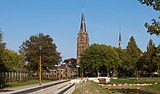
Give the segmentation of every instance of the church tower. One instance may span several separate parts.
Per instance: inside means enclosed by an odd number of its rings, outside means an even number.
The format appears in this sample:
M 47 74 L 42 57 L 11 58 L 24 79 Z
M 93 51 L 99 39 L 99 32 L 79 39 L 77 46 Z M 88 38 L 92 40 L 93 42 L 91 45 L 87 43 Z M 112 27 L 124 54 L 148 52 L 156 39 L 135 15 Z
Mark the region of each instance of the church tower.
M 121 37 L 121 33 L 119 33 L 119 38 L 118 42 L 119 48 L 122 48 L 122 42 Z
M 89 41 L 88 34 L 86 30 L 86 27 L 84 15 L 84 9 L 82 10 L 82 14 L 80 28 L 77 39 L 77 64 L 79 64 L 80 60 L 79 61 L 80 55 L 80 54 L 84 52 L 89 46 Z

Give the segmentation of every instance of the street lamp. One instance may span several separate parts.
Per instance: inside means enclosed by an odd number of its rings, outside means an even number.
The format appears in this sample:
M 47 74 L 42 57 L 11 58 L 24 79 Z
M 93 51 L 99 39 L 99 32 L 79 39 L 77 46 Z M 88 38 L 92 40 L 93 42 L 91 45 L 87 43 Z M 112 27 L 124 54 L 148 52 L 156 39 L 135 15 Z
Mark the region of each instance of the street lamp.
M 39 64 L 40 68 L 39 75 L 39 84 L 41 87 L 42 75 L 42 69 L 41 58 L 41 54 L 42 46 L 39 46 L 40 53 Z
M 62 64 L 65 65 L 66 77 L 68 80 L 68 64 L 64 63 Z
M 83 69 L 82 67 L 82 73 L 81 71 L 82 75 L 82 80 L 84 78 Z
M 57 68 L 58 74 L 58 80 L 60 80 L 60 67 L 59 69 L 60 65 L 59 64 L 54 66 L 58 67 Z
M 78 75 L 80 78 L 80 68 L 79 70 L 80 66 L 78 65 L 75 66 L 78 68 Z

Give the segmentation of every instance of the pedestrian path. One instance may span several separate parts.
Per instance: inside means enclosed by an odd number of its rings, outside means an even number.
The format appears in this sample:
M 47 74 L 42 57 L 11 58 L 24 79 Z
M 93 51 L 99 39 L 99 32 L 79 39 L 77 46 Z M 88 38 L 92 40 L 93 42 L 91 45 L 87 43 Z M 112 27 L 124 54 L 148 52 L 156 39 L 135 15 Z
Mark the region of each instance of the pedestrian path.
M 21 91 L 25 90 L 30 89 L 41 87 L 44 87 L 48 85 L 60 82 L 67 81 L 65 80 L 57 80 L 59 81 L 54 81 L 43 83 L 42 82 L 41 86 L 38 84 L 29 85 L 17 87 L 12 88 L 8 88 L 0 89 L 0 94 L 7 94 L 11 92 L 17 91 Z

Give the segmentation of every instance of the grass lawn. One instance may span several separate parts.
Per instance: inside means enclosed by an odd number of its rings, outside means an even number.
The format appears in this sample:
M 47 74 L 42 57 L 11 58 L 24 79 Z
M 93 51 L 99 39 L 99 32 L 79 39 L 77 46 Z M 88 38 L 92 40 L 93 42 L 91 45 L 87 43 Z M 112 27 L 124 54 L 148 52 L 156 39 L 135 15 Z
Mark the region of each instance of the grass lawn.
M 155 85 L 147 86 L 143 87 L 142 90 L 151 91 L 157 93 L 155 94 L 159 94 L 160 92 L 160 84 L 153 84 Z
M 103 87 L 92 81 L 88 81 L 87 83 L 82 83 L 77 85 L 75 91 L 74 90 L 73 94 L 113 94 L 111 92 Z
M 146 77 L 140 78 L 138 80 L 134 77 L 130 77 L 132 78 L 125 78 L 127 79 L 123 78 L 119 78 L 115 80 L 111 80 L 110 84 L 111 83 L 116 84 L 122 84 L 126 83 L 131 84 L 140 84 L 149 83 L 153 84 L 157 82 L 158 83 L 160 83 L 160 78 L 156 77 L 148 77 L 144 78 Z
M 32 79 L 34 80 L 30 80 L 23 82 L 11 82 L 5 83 L 5 87 L 3 88 L 10 88 L 22 86 L 35 84 L 39 84 L 39 80 L 37 79 Z M 53 80 L 42 80 L 42 83 L 51 81 Z
M 138 82 L 135 77 L 130 77 L 132 78 L 126 78 L 128 79 L 123 78 L 119 78 L 115 80 L 113 80 L 109 83 L 118 84 L 122 84 L 126 83 L 131 84 L 141 84 L 150 83 L 154 85 L 148 86 L 146 86 L 141 89 L 146 90 L 147 90 L 155 92 L 160 92 L 160 77 L 147 77 L 139 78 Z M 155 84 L 156 83 L 158 84 Z

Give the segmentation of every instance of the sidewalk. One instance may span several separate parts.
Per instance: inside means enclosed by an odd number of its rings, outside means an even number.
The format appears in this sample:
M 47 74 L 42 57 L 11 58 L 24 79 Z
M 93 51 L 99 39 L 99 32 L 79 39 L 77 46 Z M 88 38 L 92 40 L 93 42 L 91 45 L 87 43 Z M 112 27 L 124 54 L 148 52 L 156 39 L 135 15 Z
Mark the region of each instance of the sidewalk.
M 16 91 L 22 91 L 28 89 L 36 88 L 45 86 L 51 84 L 53 84 L 59 82 L 66 81 L 64 80 L 59 80 L 61 81 L 57 80 L 59 81 L 54 81 L 43 83 L 42 83 L 40 87 L 39 84 L 36 84 L 23 86 L 11 88 L 8 88 L 0 89 L 0 94 L 5 94 Z

